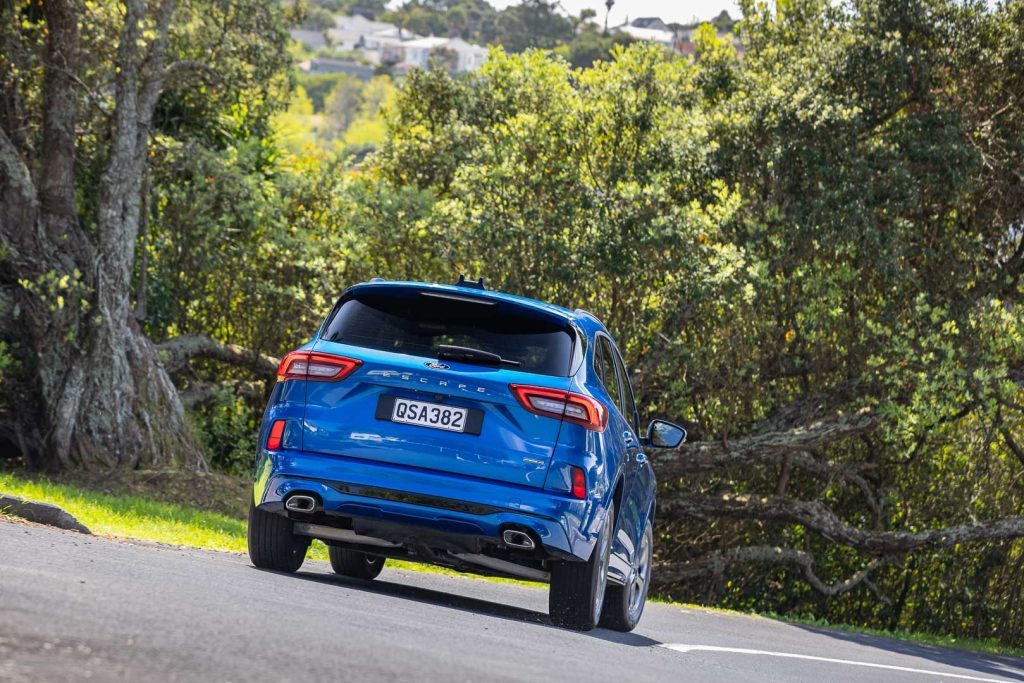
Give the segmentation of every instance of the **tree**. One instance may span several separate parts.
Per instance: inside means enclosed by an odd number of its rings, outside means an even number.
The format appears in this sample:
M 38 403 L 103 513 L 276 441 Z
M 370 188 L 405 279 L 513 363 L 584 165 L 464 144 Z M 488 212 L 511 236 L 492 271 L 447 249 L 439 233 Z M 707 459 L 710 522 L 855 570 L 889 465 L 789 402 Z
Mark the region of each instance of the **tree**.
M 138 0 L 100 6 L 68 0 L 55 0 L 42 5 L 7 2 L 0 6 L 3 84 L 0 126 L 0 237 L 4 251 L 2 282 L 16 328 L 3 330 L 21 345 L 29 402 L 2 428 L 37 466 L 98 468 L 161 467 L 205 468 L 205 464 L 175 390 L 154 347 L 133 317 L 132 294 L 136 241 L 147 210 L 147 165 L 150 139 L 161 120 L 160 109 L 172 105 L 195 110 L 233 96 L 255 81 L 265 94 L 283 63 L 283 22 L 278 9 L 263 4 L 145 2 Z M 205 97 L 196 98 L 179 84 L 193 78 L 207 81 Z
M 572 25 L 574 31 L 578 31 L 582 27 L 586 25 L 597 16 L 596 10 L 589 8 L 583 8 L 577 16 L 570 15 L 569 19 Z
M 385 180 L 386 198 L 401 190 L 429 192 L 437 201 L 409 217 L 424 235 L 430 274 L 439 260 L 455 272 L 483 273 L 495 287 L 594 311 L 623 345 L 648 414 L 673 415 L 691 429 L 692 443 L 654 457 L 660 484 L 658 518 L 660 590 L 675 598 L 883 625 L 919 625 L 969 636 L 1019 634 L 1024 525 L 1024 318 L 1020 314 L 1024 262 L 1020 86 L 1022 2 L 992 9 L 940 0 L 907 3 L 861 2 L 854 9 L 808 0 L 773 9 L 745 7 L 744 60 L 708 26 L 697 34 L 698 60 L 675 57 L 646 44 L 614 49 L 611 60 L 579 72 L 546 53 L 494 54 L 482 69 L 456 82 L 439 71 L 412 75 L 391 111 L 388 139 L 369 170 Z
M 466 40 L 482 44 L 501 44 L 507 51 L 518 52 L 531 47 L 553 48 L 572 39 L 574 29 L 580 19 L 566 17 L 558 11 L 558 4 L 542 0 L 524 0 L 498 11 L 485 0 L 453 0 L 442 2 L 424 2 L 420 0 L 411 0 L 383 16 L 384 20 L 394 22 L 404 30 L 426 35 L 459 36 Z
M 351 15 L 361 15 L 369 19 L 375 19 L 387 11 L 385 0 L 313 0 L 314 9 L 323 9 L 332 14 Z M 332 21 L 329 27 L 334 27 Z
M 1011 113 L 1019 91 L 1020 2 L 989 12 L 978 6 L 939 2 L 858 3 L 855 13 L 808 1 L 788 4 L 783 12 L 745 5 L 742 38 L 748 53 L 741 64 L 713 36 L 704 36 L 698 78 L 720 147 L 714 156 L 715 174 L 746 196 L 724 233 L 757 267 L 749 282 L 754 306 L 714 332 L 700 326 L 679 341 L 677 362 L 660 354 L 650 359 L 663 368 L 687 366 L 685 412 L 706 439 L 662 458 L 660 473 L 673 480 L 662 498 L 666 533 L 683 536 L 715 519 L 715 531 L 677 572 L 668 568 L 663 576 L 736 601 L 755 600 L 766 610 L 811 604 L 843 614 L 870 613 L 887 624 L 900 624 L 907 604 L 915 604 L 917 624 L 952 594 L 988 593 L 1020 551 L 1021 515 L 1019 440 L 1021 381 L 1020 302 L 1022 195 L 1003 179 L 1019 173 L 1020 118 Z M 781 564 L 807 576 L 826 600 L 790 594 L 769 598 L 766 587 L 787 569 L 750 569 L 760 563 Z M 999 626 L 974 615 L 974 635 L 993 633 Z M 864 40 L 881 32 L 901 37 L 886 46 Z M 929 587 L 940 572 L 949 579 L 945 595 Z M 816 578 L 826 572 L 840 578 L 834 584 Z
M 604 34 L 592 26 L 587 26 L 577 34 L 564 50 L 564 55 L 571 65 L 577 68 L 589 68 L 596 62 L 611 59 L 613 48 L 617 46 L 624 46 L 636 41 L 633 37 L 626 33 Z
M 557 11 L 558 3 L 545 0 L 523 0 L 518 4 L 508 6 L 497 15 L 495 27 L 497 31 L 496 42 L 500 43 L 507 51 L 518 52 L 532 47 L 551 49 L 572 39 L 573 29 L 570 19 Z
M 435 48 L 430 51 L 429 58 L 432 68 L 441 68 L 453 74 L 457 71 L 458 65 L 458 53 L 452 49 L 441 46 Z
M 345 75 L 337 80 L 336 84 L 326 99 L 324 108 L 325 122 L 325 128 L 330 135 L 334 137 L 342 135 L 359 114 L 363 99 L 362 93 L 363 85 L 356 77 Z
M 302 29 L 317 31 L 324 31 L 335 26 L 334 17 L 331 12 L 320 7 L 311 7 L 306 10 L 305 15 L 300 25 Z
M 723 10 L 710 22 L 717 30 L 728 33 L 733 31 L 736 21 L 732 19 L 727 10 Z

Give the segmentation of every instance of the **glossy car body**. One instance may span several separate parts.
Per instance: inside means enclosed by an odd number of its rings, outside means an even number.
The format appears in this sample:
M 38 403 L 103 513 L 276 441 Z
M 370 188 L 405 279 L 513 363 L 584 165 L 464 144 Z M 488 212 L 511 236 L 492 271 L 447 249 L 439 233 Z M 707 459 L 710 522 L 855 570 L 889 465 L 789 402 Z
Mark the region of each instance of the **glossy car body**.
M 375 281 L 348 288 L 313 339 L 297 351 L 354 360 L 356 366 L 339 382 L 278 375 L 260 430 L 254 490 L 258 510 L 288 516 L 297 532 L 349 548 L 443 565 L 466 571 L 541 580 L 548 580 L 550 562 L 587 562 L 609 515 L 616 511 L 607 576 L 609 584 L 625 585 L 633 577 L 646 527 L 655 514 L 655 475 L 645 455 L 628 377 L 610 334 L 593 315 L 473 286 Z M 571 339 L 565 373 L 542 374 L 504 365 L 487 365 L 331 341 L 330 331 L 342 305 L 351 302 L 400 301 L 412 310 L 423 305 L 487 306 L 490 320 L 520 316 L 531 325 L 562 327 Z M 606 409 L 599 428 L 531 410 L 515 392 L 519 386 L 577 395 Z M 478 434 L 392 422 L 395 398 L 466 409 L 471 419 L 476 413 Z M 528 534 L 534 547 L 514 547 L 503 534 L 510 530 Z M 291 496 L 307 496 L 314 501 L 308 509 L 285 509 Z

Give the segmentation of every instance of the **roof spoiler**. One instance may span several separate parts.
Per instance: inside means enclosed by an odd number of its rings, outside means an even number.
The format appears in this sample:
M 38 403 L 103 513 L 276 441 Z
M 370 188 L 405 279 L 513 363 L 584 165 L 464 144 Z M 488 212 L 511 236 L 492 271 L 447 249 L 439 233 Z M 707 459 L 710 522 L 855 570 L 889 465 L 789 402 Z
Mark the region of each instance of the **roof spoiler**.
M 474 281 L 467 281 L 464 274 L 460 274 L 458 282 L 455 283 L 455 286 L 484 290 L 486 289 L 484 285 L 484 279 L 481 277 Z

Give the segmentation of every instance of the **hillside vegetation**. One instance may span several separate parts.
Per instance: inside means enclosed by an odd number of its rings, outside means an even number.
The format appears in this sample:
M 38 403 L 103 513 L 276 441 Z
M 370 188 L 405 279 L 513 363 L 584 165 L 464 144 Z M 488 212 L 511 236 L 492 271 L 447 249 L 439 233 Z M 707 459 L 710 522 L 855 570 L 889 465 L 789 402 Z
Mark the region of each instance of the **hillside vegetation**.
M 0 109 L 0 236 L 4 240 L 1 432 L 6 452 L 38 468 L 179 467 L 246 473 L 273 359 L 307 339 L 344 286 L 376 276 L 446 282 L 483 275 L 490 287 L 590 310 L 608 324 L 626 353 L 644 416 L 676 419 L 691 429 L 691 444 L 654 457 L 660 483 L 655 577 L 661 595 L 676 600 L 1021 643 L 1024 633 L 1024 220 L 1024 2 L 786 0 L 772 6 L 743 2 L 743 60 L 709 26 L 698 31 L 696 60 L 638 43 L 614 48 L 611 58 L 581 71 L 551 51 L 495 52 L 480 71 L 454 79 L 444 70 L 416 71 L 361 114 L 380 126 L 368 149 L 335 130 L 339 145 L 300 135 L 316 112 L 290 89 L 281 11 L 223 8 L 223 17 L 181 3 L 167 18 L 169 74 L 152 102 L 150 127 L 120 116 L 134 84 L 95 51 L 79 66 L 80 81 L 44 84 L 41 54 L 51 17 L 6 5 L 1 59 L 6 108 Z M 42 102 L 62 91 L 78 103 L 72 163 L 46 164 L 61 139 Z M 121 16 L 91 8 L 102 31 L 81 34 L 82 41 L 130 35 L 119 55 L 151 74 Z M 142 175 L 133 187 L 112 164 L 124 152 Z M 218 27 L 237 24 L 239 39 L 220 52 Z M 72 186 L 47 184 L 39 169 L 58 168 Z M 190 63 L 219 59 L 224 79 Z M 139 146 L 126 153 L 117 144 L 127 129 Z M 66 420 L 109 409 L 113 419 Z M 83 245 L 69 259 L 56 258 L 65 244 Z

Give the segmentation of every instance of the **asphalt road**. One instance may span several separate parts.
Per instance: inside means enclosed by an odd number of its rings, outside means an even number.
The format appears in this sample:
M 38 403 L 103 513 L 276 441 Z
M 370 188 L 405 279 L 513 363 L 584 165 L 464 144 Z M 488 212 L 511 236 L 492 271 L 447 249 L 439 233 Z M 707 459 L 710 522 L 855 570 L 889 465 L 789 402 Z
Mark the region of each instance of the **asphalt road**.
M 757 618 L 650 604 L 638 629 L 629 635 L 600 629 L 586 635 L 551 627 L 546 616 L 546 590 L 466 578 L 386 569 L 378 580 L 366 584 L 335 577 L 325 563 L 308 561 L 298 576 L 255 570 L 245 556 L 111 541 L 32 525 L 0 522 L 0 681 L 126 680 L 131 681 L 367 681 L 390 680 L 443 681 L 735 681 L 1024 681 L 1024 660 L 970 653 L 792 625 Z

